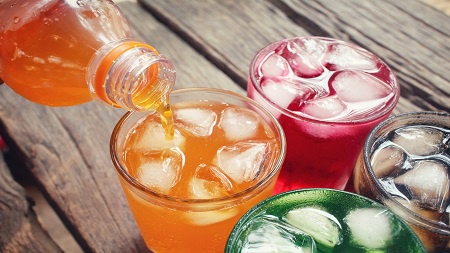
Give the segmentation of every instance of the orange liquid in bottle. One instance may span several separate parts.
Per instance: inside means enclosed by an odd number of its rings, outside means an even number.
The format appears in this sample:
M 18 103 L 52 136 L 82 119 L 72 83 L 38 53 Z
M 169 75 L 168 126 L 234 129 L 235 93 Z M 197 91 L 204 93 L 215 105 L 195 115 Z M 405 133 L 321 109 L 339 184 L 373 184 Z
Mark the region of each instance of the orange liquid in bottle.
M 160 187 L 159 182 L 151 182 L 157 175 L 160 167 L 154 163 L 164 164 L 164 159 L 174 152 L 157 150 L 151 145 L 157 145 L 161 130 L 149 135 L 149 129 L 159 122 L 158 114 L 154 113 L 141 120 L 130 132 L 125 144 L 124 160 L 131 176 L 153 190 L 169 196 L 185 199 L 228 196 L 245 190 L 254 185 L 255 181 L 241 179 L 246 175 L 236 176 L 226 176 L 233 187 L 217 187 L 214 181 L 217 174 L 196 170 L 200 167 L 218 166 L 217 153 L 223 146 L 232 146 L 239 142 L 264 143 L 265 147 L 264 161 L 262 166 L 269 171 L 280 148 L 275 140 L 273 131 L 257 114 L 253 113 L 257 118 L 258 123 L 254 133 L 249 139 L 235 140 L 228 138 L 222 127 L 223 111 L 230 109 L 242 110 L 242 108 L 219 102 L 203 101 L 201 102 L 186 102 L 173 104 L 175 134 L 172 140 L 164 140 L 171 145 L 176 142 L 182 154 L 180 160 L 182 164 L 178 180 L 169 187 Z M 135 192 L 122 180 L 124 191 L 141 232 L 149 248 L 157 252 L 223 252 L 227 238 L 233 227 L 240 217 L 250 208 L 267 197 L 271 196 L 275 180 L 271 184 L 253 197 L 238 200 L 236 204 L 220 208 L 214 207 L 217 203 L 206 203 L 201 206 L 212 209 L 206 210 L 196 210 L 200 206 L 193 205 L 183 209 L 171 208 L 154 204 L 150 197 Z M 180 109 L 207 110 L 217 115 L 211 134 L 204 137 L 195 136 L 180 123 Z M 201 180 L 192 179 L 196 174 Z M 155 165 L 158 169 L 152 170 Z M 252 175 L 258 177 L 262 175 Z
M 86 81 L 86 72 L 89 61 L 93 55 L 101 46 L 113 41 L 132 36 L 128 27 L 119 13 L 114 12 L 114 7 L 111 3 L 99 2 L 92 9 L 74 4 L 75 1 L 53 1 L 44 4 L 37 2 L 31 3 L 20 1 L 14 5 L 14 9 L 6 9 L 8 4 L 1 6 L 5 14 L 0 20 L 5 24 L 0 32 L 0 57 L 2 62 L 0 72 L 2 79 L 16 92 L 27 99 L 37 103 L 53 106 L 66 106 L 79 104 L 92 100 Z

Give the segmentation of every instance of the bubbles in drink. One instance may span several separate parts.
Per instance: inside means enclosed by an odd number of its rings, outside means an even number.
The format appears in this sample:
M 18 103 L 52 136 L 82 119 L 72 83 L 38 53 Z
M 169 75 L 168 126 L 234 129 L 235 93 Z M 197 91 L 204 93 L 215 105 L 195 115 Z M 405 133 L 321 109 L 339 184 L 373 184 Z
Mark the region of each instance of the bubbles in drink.
M 207 109 L 191 108 L 185 108 L 174 111 L 174 116 L 177 126 L 187 131 L 196 136 L 201 137 L 205 137 L 210 136 L 216 123 L 217 119 L 217 114 L 212 111 Z
M 393 97 L 393 75 L 383 75 L 386 67 L 376 56 L 363 49 L 346 45 L 341 42 L 318 38 L 298 38 L 282 42 L 273 52 L 261 62 L 257 75 L 260 80 L 261 88 L 266 96 L 274 103 L 294 113 L 322 120 L 352 120 L 372 115 L 383 109 Z M 326 110 L 332 111 L 326 114 Z
M 239 142 L 235 144 L 221 147 L 217 152 L 217 155 L 215 161 L 221 171 L 235 182 L 239 184 L 245 182 L 250 182 L 255 180 L 261 173 L 261 169 L 263 169 L 267 160 L 267 154 L 270 154 L 270 147 L 268 143 L 264 143 L 251 141 L 246 142 Z

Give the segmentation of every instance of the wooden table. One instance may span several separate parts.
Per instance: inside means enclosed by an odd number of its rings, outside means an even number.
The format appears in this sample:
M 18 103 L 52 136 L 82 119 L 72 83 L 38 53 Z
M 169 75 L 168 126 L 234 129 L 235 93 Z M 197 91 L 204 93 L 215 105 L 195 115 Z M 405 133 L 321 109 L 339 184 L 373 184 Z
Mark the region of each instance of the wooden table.
M 245 94 L 247 73 L 250 61 L 259 49 L 273 41 L 294 36 L 326 36 L 353 42 L 373 52 L 385 60 L 395 72 L 401 84 L 401 98 L 394 113 L 427 110 L 450 112 L 450 17 L 417 0 L 401 1 L 371 1 L 349 0 L 332 1 L 270 0 L 247 1 L 237 0 L 212 0 L 190 1 L 166 0 L 116 1 L 116 3 L 128 18 L 136 36 L 151 44 L 175 62 L 177 70 L 177 88 L 201 86 L 219 87 Z M 60 248 L 40 225 L 23 188 L 13 178 L 9 169 L 26 171 L 34 181 L 85 252 L 147 252 L 131 215 L 109 156 L 109 140 L 112 129 L 124 111 L 103 106 L 94 102 L 73 107 L 61 108 L 46 107 L 27 101 L 14 93 L 5 85 L 0 85 L 0 134 L 9 147 L 10 160 L 7 164 L 0 155 L 0 252 L 62 252 Z

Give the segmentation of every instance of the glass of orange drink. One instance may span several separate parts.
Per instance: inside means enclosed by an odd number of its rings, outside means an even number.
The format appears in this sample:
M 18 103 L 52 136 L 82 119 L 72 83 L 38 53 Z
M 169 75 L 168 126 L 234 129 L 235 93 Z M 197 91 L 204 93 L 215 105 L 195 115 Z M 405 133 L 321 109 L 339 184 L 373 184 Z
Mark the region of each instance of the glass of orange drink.
M 257 203 L 271 196 L 281 166 L 285 155 L 285 138 L 281 127 L 274 117 L 251 99 L 228 91 L 204 88 L 174 90 L 169 97 L 173 122 L 166 125 L 161 123 L 161 116 L 157 111 L 137 112 L 127 112 L 116 125 L 111 138 L 111 156 L 129 205 L 142 235 L 149 249 L 156 252 L 223 252 L 228 237 L 234 225 L 244 213 Z M 173 131 L 168 135 L 166 129 L 172 127 Z

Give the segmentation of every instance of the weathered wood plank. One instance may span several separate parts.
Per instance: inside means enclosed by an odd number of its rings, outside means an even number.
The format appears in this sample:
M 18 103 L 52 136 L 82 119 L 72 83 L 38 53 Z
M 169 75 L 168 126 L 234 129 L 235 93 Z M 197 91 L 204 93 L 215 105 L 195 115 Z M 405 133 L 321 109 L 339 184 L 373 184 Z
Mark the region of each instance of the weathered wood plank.
M 238 93 L 245 94 L 244 90 L 237 85 L 231 78 L 221 71 L 219 71 L 210 61 L 193 49 L 187 46 L 186 42 L 182 41 L 178 36 L 160 24 L 157 20 L 152 17 L 134 1 L 119 2 L 118 5 L 124 13 L 133 29 L 134 35 L 153 46 L 160 52 L 172 60 L 177 71 L 177 78 L 175 88 L 198 87 L 205 87 L 218 88 L 230 90 Z
M 402 89 L 402 97 L 394 113 L 421 110 L 440 110 L 450 112 L 450 78 L 446 73 L 450 66 L 449 56 L 450 34 L 450 17 L 418 1 L 362 1 L 354 0 L 332 1 L 307 1 L 303 0 L 265 1 L 212 1 L 138 0 L 141 4 L 160 20 L 177 32 L 192 44 L 203 45 L 196 48 L 215 60 L 218 66 L 227 65 L 222 69 L 231 75 L 239 76 L 234 80 L 241 80 L 240 84 L 244 87 L 250 60 L 261 47 L 270 42 L 282 38 L 310 35 L 319 36 L 328 36 L 353 42 L 364 47 L 378 55 L 392 67 L 400 82 Z
M 20 97 L 5 85 L 0 85 L 0 135 L 8 137 L 8 145 L 13 147 L 20 160 L 33 174 L 40 189 L 85 252 L 148 252 L 146 248 L 127 205 L 109 156 L 109 138 L 115 124 L 124 113 L 123 110 L 110 108 L 93 103 L 63 108 L 50 108 L 31 103 Z M 207 86 L 227 89 L 242 93 L 245 92 L 220 70 L 173 33 L 165 28 L 133 1 L 117 3 L 128 18 L 136 36 L 151 44 L 174 61 L 177 68 L 178 80 L 175 88 Z
M 45 230 L 41 226 L 38 221 L 35 213 L 32 208 L 32 204 L 27 198 L 25 190 L 14 180 L 3 158 L 3 156 L 0 152 L 0 241 L 0 252 L 9 253 L 20 253 L 24 252 L 31 253 L 42 253 L 63 252 L 61 248 L 53 241 Z
M 293 22 L 280 10 L 267 1 L 250 1 L 228 0 L 223 1 L 211 0 L 194 1 L 160 0 L 137 0 L 160 21 L 173 30 L 181 37 L 192 45 L 199 51 L 245 88 L 246 84 L 248 68 L 251 60 L 258 50 L 268 43 L 281 39 L 287 36 L 301 35 L 308 35 L 307 31 Z
M 402 97 L 414 104 L 408 105 L 405 100 L 401 100 L 395 112 L 401 112 L 417 110 L 441 110 L 450 112 L 450 78 L 446 73 L 450 67 L 450 17 L 419 1 L 397 1 L 385 0 L 381 3 L 373 1 L 344 0 L 339 2 L 333 1 L 310 1 L 284 0 L 287 6 L 298 15 L 307 16 L 325 31 L 335 37 L 354 42 L 370 50 L 386 61 L 392 68 L 398 77 L 402 90 Z
M 0 90 L 0 118 L 4 127 L 1 131 L 2 136 L 8 136 L 10 146 L 19 158 L 35 177 L 39 187 L 85 252 L 112 252 L 125 251 L 138 252 L 145 249 L 133 219 L 126 208 L 126 203 L 108 158 L 108 139 L 107 132 L 111 130 L 116 120 L 120 117 L 121 113 L 92 103 L 75 107 L 61 108 L 53 108 L 40 106 L 24 100 L 16 95 L 8 87 L 1 85 Z M 64 117 L 71 118 L 73 122 L 67 122 Z M 82 157 L 86 153 L 91 153 L 91 157 Z
M 244 93 L 234 82 L 245 88 L 248 68 L 251 59 L 260 48 L 273 41 L 288 37 L 312 35 L 330 36 L 352 41 L 365 47 L 379 55 L 391 65 L 398 74 L 403 88 L 403 95 L 396 112 L 425 109 L 448 109 L 449 80 L 442 70 L 448 70 L 449 37 L 448 26 L 439 26 L 439 24 L 448 24 L 448 18 L 414 1 L 405 3 L 390 1 L 375 4 L 368 1 L 310 1 L 239 1 L 235 0 L 213 1 L 140 0 L 156 18 L 137 6 L 135 1 L 118 2 L 119 6 L 128 18 L 136 36 L 151 44 L 174 61 L 178 72 L 176 88 L 199 86 L 218 87 Z M 124 111 L 104 107 L 93 103 L 67 108 L 51 108 L 33 104 L 16 95 L 7 86 L 1 85 L 0 93 L 0 134 L 8 136 L 10 146 L 14 146 L 20 159 L 35 176 L 39 187 L 86 252 L 146 252 L 145 248 L 127 206 L 109 158 L 109 138 L 112 128 Z M 378 21 L 385 19 L 387 25 L 379 25 Z M 342 10 L 336 6 L 339 2 L 344 6 Z

